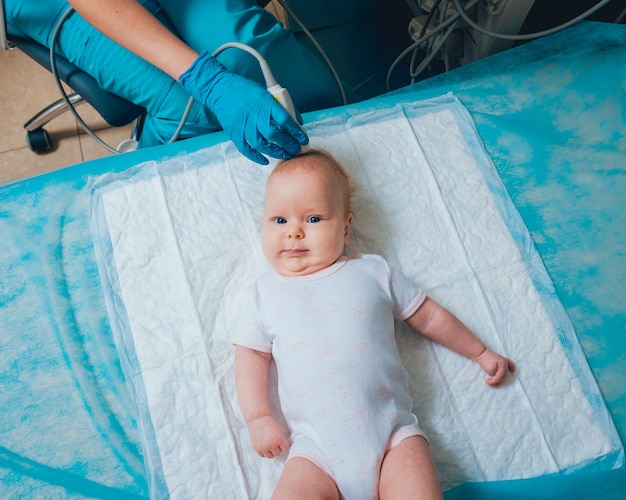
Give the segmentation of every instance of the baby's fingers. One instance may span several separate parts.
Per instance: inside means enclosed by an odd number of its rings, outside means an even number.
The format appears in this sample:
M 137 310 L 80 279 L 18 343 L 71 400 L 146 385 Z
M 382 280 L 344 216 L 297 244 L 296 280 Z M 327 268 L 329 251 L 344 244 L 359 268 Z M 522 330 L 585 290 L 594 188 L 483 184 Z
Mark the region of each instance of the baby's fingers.
M 261 457 L 266 458 L 276 458 L 289 449 L 290 445 L 288 440 L 283 437 L 277 443 L 267 447 L 267 448 L 257 450 L 257 452 Z
M 288 440 L 284 437 L 282 437 L 282 438 L 275 448 L 274 451 L 274 456 L 276 457 L 289 450 L 290 446 L 290 444 Z
M 496 373 L 494 374 L 485 381 L 488 386 L 494 387 L 498 387 L 502 382 L 506 376 L 507 372 L 504 367 L 498 366 Z
M 496 362 L 494 369 L 490 370 L 487 374 L 492 375 L 486 380 L 486 384 L 494 388 L 499 386 L 506 378 L 509 372 L 513 373 L 515 370 L 515 366 L 513 362 L 505 358 L 501 361 Z

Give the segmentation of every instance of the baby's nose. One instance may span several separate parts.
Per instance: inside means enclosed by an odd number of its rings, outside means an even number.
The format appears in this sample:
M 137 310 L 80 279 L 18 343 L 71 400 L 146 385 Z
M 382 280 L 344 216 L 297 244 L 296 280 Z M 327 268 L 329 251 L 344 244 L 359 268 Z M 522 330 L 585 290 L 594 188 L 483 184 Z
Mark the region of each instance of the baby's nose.
M 288 238 L 291 239 L 302 239 L 304 236 L 304 232 L 300 226 L 294 226 L 289 229 L 288 234 Z

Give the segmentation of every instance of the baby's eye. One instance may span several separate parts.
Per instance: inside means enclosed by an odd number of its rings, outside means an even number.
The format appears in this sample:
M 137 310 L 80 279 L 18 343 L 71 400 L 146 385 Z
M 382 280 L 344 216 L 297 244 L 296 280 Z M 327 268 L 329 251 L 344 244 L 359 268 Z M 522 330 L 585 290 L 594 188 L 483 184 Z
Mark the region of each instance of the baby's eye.
M 307 222 L 312 223 L 317 223 L 321 221 L 321 218 L 317 216 L 312 216 L 307 219 Z
M 287 220 L 283 217 L 277 217 L 273 220 L 278 224 L 283 224 L 287 223 Z

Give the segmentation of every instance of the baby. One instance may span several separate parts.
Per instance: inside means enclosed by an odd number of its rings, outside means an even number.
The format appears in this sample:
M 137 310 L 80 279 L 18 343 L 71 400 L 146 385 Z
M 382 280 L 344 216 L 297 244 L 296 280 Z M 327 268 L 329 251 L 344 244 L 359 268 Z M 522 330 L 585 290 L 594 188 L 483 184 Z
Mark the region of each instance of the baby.
M 406 372 L 402 366 L 394 336 L 394 317 L 407 322 L 415 331 L 476 362 L 489 376 L 485 383 L 497 388 L 514 369 L 514 362 L 488 349 L 464 324 L 376 255 L 343 256 L 349 240 L 353 215 L 350 210 L 352 190 L 347 172 L 331 155 L 319 149 L 280 163 L 267 180 L 262 242 L 264 254 L 274 269 L 259 278 L 247 291 L 234 333 L 236 389 L 255 451 L 268 459 L 289 452 L 287 461 L 272 498 L 341 498 L 358 500 L 382 498 L 441 498 L 440 486 L 427 439 L 413 414 Z M 277 367 L 279 396 L 288 431 L 271 416 L 267 397 L 268 367 L 273 356 Z

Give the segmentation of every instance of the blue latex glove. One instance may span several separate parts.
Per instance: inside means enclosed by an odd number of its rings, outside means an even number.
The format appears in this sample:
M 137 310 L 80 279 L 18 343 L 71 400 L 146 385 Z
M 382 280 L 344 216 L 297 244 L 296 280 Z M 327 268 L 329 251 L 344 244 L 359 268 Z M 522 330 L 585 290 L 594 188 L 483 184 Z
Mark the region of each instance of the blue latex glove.
M 179 79 L 180 84 L 189 94 L 209 108 L 216 116 L 224 129 L 240 152 L 251 160 L 261 164 L 269 164 L 268 160 L 261 153 L 280 159 L 286 159 L 298 154 L 302 145 L 308 144 L 308 136 L 289 114 L 263 86 L 230 72 L 218 61 L 205 50 Z

